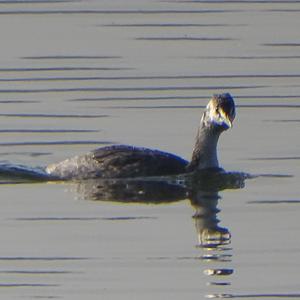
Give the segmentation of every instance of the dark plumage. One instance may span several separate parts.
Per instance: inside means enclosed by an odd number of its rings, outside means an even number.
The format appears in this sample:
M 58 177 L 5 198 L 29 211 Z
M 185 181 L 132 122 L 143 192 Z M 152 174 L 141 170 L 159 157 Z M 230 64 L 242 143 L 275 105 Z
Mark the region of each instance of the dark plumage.
M 141 174 L 147 174 L 147 176 L 167 175 L 184 173 L 188 162 L 178 156 L 165 152 L 145 148 L 123 145 L 116 145 L 107 147 L 100 148 L 92 152 L 94 158 L 101 166 L 101 172 L 103 177 L 132 177 L 141 176 Z
M 232 126 L 232 122 L 235 116 L 235 106 L 232 97 L 228 93 L 213 96 L 201 118 L 191 162 L 173 154 L 161 151 L 138 147 L 123 145 L 117 145 L 100 148 L 93 151 L 85 155 L 73 157 L 62 162 L 47 166 L 46 171 L 50 175 L 61 179 L 84 178 L 123 178 L 153 176 L 159 176 L 179 174 L 194 171 L 198 169 L 218 168 L 217 151 L 217 144 L 220 133 Z

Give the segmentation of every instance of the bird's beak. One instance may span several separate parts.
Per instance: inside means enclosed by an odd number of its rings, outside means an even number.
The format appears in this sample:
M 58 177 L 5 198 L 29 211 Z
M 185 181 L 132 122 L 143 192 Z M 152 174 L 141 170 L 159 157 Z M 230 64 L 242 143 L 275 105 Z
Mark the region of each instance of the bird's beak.
M 232 128 L 233 124 L 233 119 L 231 119 L 228 115 L 223 112 L 225 111 L 220 111 L 220 116 L 222 121 L 228 128 Z

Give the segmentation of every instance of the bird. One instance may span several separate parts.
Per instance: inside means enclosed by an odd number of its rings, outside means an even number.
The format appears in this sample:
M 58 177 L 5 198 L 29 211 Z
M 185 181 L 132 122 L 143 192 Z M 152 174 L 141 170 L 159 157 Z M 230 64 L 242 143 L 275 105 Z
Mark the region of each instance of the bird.
M 231 127 L 236 114 L 235 105 L 233 98 L 229 93 L 224 93 L 220 94 L 214 94 L 208 103 L 202 115 L 196 137 L 195 145 L 192 154 L 191 160 L 189 161 L 174 154 L 154 149 L 147 148 L 129 145 L 114 145 L 102 147 L 85 154 L 73 157 L 60 162 L 51 164 L 45 167 L 45 171 L 50 177 L 64 180 L 77 179 L 102 178 L 128 178 L 177 175 L 203 170 L 216 170 L 220 169 L 217 156 L 217 145 L 220 134 Z

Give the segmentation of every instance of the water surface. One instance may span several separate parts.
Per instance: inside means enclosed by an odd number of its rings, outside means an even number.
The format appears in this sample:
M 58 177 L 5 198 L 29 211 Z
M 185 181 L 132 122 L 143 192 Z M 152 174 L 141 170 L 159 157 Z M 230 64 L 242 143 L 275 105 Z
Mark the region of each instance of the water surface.
M 179 182 L 148 183 L 129 191 L 130 201 L 138 190 L 151 197 L 138 201 L 120 202 L 124 185 L 97 185 L 95 197 L 95 183 L 18 183 L 6 180 L 0 185 L 1 207 L 0 293 L 6 299 L 100 299 L 187 299 L 222 298 L 271 299 L 300 298 L 299 279 L 299 178 L 300 174 L 299 153 L 300 62 L 299 50 L 300 2 L 296 1 L 127 1 L 0 1 L 1 56 L 0 61 L 0 154 L 2 163 L 11 163 L 34 167 L 46 165 L 100 146 L 115 143 L 124 143 L 156 148 L 175 153 L 185 158 L 190 158 L 198 122 L 204 106 L 213 93 L 229 92 L 236 98 L 237 116 L 233 129 L 221 136 L 218 159 L 226 170 L 265 175 L 246 180 L 244 189 L 230 186 L 209 196 L 200 189 L 198 197 L 212 200 L 197 205 Z M 205 238 L 209 225 L 223 234 L 209 241 Z M 160 191 L 160 201 L 153 201 L 152 191 Z

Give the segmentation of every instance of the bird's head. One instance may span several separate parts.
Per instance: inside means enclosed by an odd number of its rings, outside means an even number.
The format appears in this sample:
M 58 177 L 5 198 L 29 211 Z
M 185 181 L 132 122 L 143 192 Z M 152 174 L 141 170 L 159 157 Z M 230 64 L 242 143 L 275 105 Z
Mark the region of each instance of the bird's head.
M 215 128 L 222 131 L 226 130 L 232 127 L 232 124 L 235 117 L 235 106 L 234 101 L 232 97 L 228 92 L 223 94 L 215 94 L 206 106 L 206 110 L 203 116 L 202 120 L 205 126 Z

